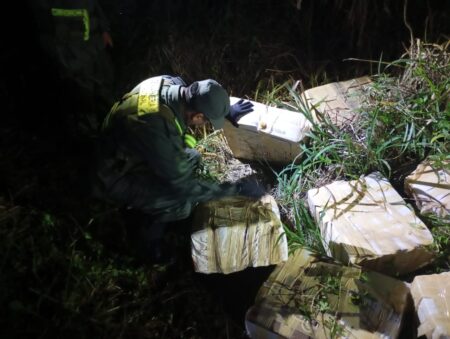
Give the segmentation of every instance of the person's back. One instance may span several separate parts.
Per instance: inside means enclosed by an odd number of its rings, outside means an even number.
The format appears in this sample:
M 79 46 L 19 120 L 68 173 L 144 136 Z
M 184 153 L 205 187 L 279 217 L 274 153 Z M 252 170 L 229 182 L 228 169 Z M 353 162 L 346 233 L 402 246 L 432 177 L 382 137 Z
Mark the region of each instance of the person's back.
M 186 219 L 198 203 L 227 196 L 239 194 L 250 196 L 259 196 L 264 192 L 260 188 L 250 185 L 216 184 L 199 180 L 195 175 L 195 166 L 200 158 L 199 152 L 186 152 L 186 148 L 193 138 L 187 134 L 188 126 L 204 124 L 208 120 L 220 128 L 230 111 L 229 97 L 225 90 L 216 82 L 210 79 L 197 82 L 188 86 L 179 78 L 167 76 L 160 76 L 143 81 L 114 105 L 103 126 L 102 133 L 102 140 L 95 179 L 98 196 L 126 209 L 140 211 L 145 215 L 146 225 L 133 231 L 139 232 L 138 239 L 145 240 L 142 244 L 149 252 L 148 257 L 157 256 L 152 250 L 159 249 L 164 232 L 165 223 Z
M 143 88 L 142 83 L 124 96 L 121 101 L 114 106 L 106 120 L 103 127 L 103 146 L 110 151 L 103 152 L 103 168 L 100 172 L 103 176 L 104 186 L 112 185 L 109 189 L 110 199 L 122 202 L 153 215 L 162 221 L 183 219 L 189 215 L 193 205 L 218 193 L 222 190 L 216 185 L 201 183 L 195 178 L 193 164 L 185 150 L 185 140 L 187 125 L 182 111 L 183 101 L 180 90 L 186 85 L 177 78 L 166 76 L 164 81 L 160 78 L 155 78 L 162 86 L 156 90 L 159 101 L 158 108 L 153 112 L 140 112 L 139 103 Z M 124 192 L 133 192 L 131 196 Z
M 109 26 L 103 11 L 96 0 L 40 0 L 32 4 L 40 34 L 40 39 L 42 47 L 49 57 L 56 62 L 62 86 L 61 105 L 63 109 L 72 111 L 75 120 L 82 121 L 90 127 L 95 128 L 107 113 L 114 100 L 114 69 L 107 47 L 112 47 L 112 40 L 109 34 Z

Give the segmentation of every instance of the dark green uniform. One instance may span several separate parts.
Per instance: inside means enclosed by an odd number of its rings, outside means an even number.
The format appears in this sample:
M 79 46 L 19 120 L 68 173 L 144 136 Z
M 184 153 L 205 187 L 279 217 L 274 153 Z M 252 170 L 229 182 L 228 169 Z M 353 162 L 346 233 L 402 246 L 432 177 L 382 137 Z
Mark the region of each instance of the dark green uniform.
M 193 163 L 189 162 L 184 143 L 186 128 L 182 113 L 184 103 L 180 94 L 180 88 L 186 84 L 179 78 L 166 76 L 147 79 L 123 97 L 121 101 L 115 104 L 103 126 L 103 138 L 100 150 L 98 169 L 96 178 L 98 194 L 123 206 L 131 207 L 153 216 L 155 220 L 163 222 L 179 220 L 188 217 L 194 207 L 197 203 L 237 193 L 234 186 L 220 186 L 195 179 Z
M 102 33 L 109 32 L 109 25 L 101 8 L 96 0 L 37 0 L 31 2 L 35 15 L 39 31 L 41 44 L 44 50 L 56 63 L 61 80 L 65 81 L 68 86 L 63 93 L 67 106 L 63 107 L 62 111 L 71 111 L 76 110 L 75 114 L 80 118 L 88 117 L 102 121 L 114 101 L 113 87 L 114 77 L 114 71 L 112 62 L 103 42 Z

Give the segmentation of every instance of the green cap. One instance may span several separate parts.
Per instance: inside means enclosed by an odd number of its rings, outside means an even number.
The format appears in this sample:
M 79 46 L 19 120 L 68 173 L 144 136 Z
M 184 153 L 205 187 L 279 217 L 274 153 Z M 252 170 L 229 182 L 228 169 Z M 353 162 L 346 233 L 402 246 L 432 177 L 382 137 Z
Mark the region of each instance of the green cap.
M 195 110 L 204 114 L 212 124 L 215 129 L 219 129 L 223 128 L 225 116 L 229 114 L 230 106 L 230 102 L 228 94 L 224 88 L 217 82 L 211 79 L 195 82 L 199 85 L 194 84 L 190 86 L 192 89 L 192 106 Z

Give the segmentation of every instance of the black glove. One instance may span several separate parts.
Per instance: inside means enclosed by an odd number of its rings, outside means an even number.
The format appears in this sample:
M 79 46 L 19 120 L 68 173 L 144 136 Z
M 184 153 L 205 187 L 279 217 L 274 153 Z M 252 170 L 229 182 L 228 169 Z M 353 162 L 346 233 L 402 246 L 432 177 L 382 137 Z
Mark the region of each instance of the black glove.
M 245 101 L 244 103 L 244 99 L 240 99 L 238 102 L 230 106 L 230 111 L 228 115 L 226 117 L 235 127 L 239 127 L 238 123 L 237 123 L 240 118 L 245 115 L 253 111 L 253 105 L 254 104 L 249 101 Z
M 257 199 L 265 195 L 266 194 L 266 190 L 265 190 L 263 185 L 254 178 L 248 177 L 240 180 L 236 183 L 237 189 L 237 194 L 240 195 L 252 198 L 256 198 Z

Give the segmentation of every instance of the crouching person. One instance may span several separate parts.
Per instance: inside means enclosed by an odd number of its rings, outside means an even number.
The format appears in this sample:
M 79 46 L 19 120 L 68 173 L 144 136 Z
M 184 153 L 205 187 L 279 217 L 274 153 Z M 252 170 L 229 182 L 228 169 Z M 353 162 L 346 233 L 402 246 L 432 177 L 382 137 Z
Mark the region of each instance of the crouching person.
M 211 79 L 195 82 L 188 86 L 180 77 L 160 76 L 144 80 L 113 106 L 103 124 L 97 159 L 97 166 L 94 182 L 96 195 L 103 199 L 110 201 L 130 212 L 138 212 L 141 216 L 138 221 L 129 224 L 127 232 L 137 255 L 147 263 L 164 263 L 171 259 L 169 247 L 163 242 L 167 224 L 188 218 L 195 206 L 199 203 L 228 196 L 241 195 L 258 198 L 264 194 L 263 188 L 255 181 L 248 180 L 233 184 L 216 184 L 202 181 L 195 176 L 195 169 L 200 160 L 200 155 L 194 148 L 196 139 L 187 133 L 188 126 L 200 126 L 209 121 L 216 130 L 223 127 L 224 119 L 229 119 L 236 127 L 238 118 L 252 111 L 251 103 L 242 101 L 230 106 L 229 96 L 220 84 Z

